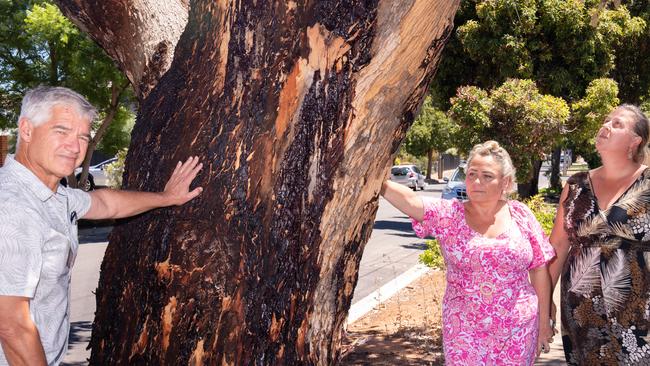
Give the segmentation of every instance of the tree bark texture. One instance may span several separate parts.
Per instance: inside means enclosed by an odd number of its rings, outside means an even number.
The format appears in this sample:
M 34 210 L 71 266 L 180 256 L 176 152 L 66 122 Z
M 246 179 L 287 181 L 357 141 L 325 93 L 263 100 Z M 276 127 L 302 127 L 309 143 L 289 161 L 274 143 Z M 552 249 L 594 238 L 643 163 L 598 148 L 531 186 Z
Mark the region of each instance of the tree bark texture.
M 338 363 L 341 334 L 357 278 L 360 257 L 373 227 L 378 193 L 393 158 L 426 93 L 444 45 L 450 34 L 459 1 L 439 0 L 315 1 L 195 1 L 190 2 L 187 26 L 175 47 L 173 64 L 143 100 L 127 158 L 124 186 L 130 189 L 160 191 L 177 162 L 197 154 L 205 166 L 195 182 L 205 189 L 200 197 L 181 207 L 156 210 L 127 221 L 113 230 L 102 267 L 97 296 L 97 314 L 93 325 L 91 365 L 127 364 L 326 365 Z M 87 24 L 103 23 L 88 16 Z
M 175 47 L 183 30 L 187 24 L 189 0 L 55 0 L 62 12 L 82 30 L 90 35 L 107 53 L 124 73 L 133 86 L 135 93 L 140 100 L 144 99 L 171 65 Z

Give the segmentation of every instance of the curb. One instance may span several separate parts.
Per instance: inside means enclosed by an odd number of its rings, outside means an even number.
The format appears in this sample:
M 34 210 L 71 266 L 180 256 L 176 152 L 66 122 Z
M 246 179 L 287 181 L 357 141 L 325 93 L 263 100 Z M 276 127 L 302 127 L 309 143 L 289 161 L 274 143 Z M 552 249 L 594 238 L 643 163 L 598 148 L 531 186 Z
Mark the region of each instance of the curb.
M 368 313 L 380 304 L 385 302 L 397 292 L 424 274 L 429 272 L 430 268 L 423 264 L 417 264 L 400 275 L 365 297 L 351 306 L 347 318 L 346 325 L 353 323 Z

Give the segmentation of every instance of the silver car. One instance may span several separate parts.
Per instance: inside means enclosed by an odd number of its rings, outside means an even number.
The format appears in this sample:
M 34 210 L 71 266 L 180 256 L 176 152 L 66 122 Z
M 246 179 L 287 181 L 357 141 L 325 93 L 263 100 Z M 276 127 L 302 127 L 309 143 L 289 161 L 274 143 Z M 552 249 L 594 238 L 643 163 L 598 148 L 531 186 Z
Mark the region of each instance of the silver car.
M 424 176 L 416 165 L 408 164 L 403 165 L 397 165 L 392 167 L 391 170 L 390 180 L 398 183 L 403 184 L 409 187 L 415 191 L 418 189 L 425 190 L 425 178 Z
M 449 199 L 456 198 L 462 201 L 467 199 L 466 187 L 465 182 L 465 163 L 457 167 L 443 189 L 441 197 L 444 199 Z
M 115 157 L 89 167 L 89 172 L 88 179 L 84 187 L 80 187 L 85 191 L 89 191 L 93 190 L 97 187 L 104 187 L 108 186 L 108 178 L 105 173 L 105 168 L 108 164 L 112 163 L 118 159 Z M 75 171 L 76 176 L 78 181 L 80 179 L 82 170 L 80 166 Z

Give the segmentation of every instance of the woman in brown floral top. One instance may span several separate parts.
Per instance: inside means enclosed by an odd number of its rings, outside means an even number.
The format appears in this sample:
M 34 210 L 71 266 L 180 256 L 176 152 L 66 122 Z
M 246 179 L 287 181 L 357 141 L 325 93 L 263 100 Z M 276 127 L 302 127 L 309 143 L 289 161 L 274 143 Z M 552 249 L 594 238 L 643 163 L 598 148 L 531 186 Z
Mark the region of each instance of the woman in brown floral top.
M 648 118 L 636 107 L 631 105 L 621 105 L 608 115 L 596 138 L 596 146 L 603 163 L 601 167 L 573 175 L 563 189 L 555 225 L 550 239 L 557 253 L 557 258 L 549 267 L 553 288 L 562 274 L 561 296 L 562 338 L 568 365 L 650 365 L 650 170 L 644 163 L 650 130 Z

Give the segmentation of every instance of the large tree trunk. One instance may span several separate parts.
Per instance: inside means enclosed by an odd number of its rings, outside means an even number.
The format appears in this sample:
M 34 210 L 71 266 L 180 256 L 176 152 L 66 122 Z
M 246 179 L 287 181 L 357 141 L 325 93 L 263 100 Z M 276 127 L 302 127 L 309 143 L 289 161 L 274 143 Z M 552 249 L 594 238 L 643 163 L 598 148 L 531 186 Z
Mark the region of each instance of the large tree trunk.
M 332 364 L 338 362 L 341 334 L 356 282 L 360 257 L 372 229 L 379 189 L 400 143 L 421 104 L 447 38 L 451 33 L 458 0 L 405 0 L 286 2 L 196 0 L 190 3 L 188 26 L 179 40 L 171 66 L 142 104 L 126 163 L 124 186 L 130 189 L 161 190 L 177 161 L 198 154 L 205 165 L 195 184 L 205 187 L 202 196 L 182 207 L 156 210 L 129 221 L 113 230 L 102 267 L 92 339 L 91 364 L 213 364 L 258 365 Z M 103 1 L 107 12 L 116 1 Z M 103 39 L 101 29 L 93 38 Z

